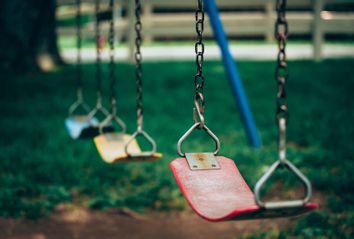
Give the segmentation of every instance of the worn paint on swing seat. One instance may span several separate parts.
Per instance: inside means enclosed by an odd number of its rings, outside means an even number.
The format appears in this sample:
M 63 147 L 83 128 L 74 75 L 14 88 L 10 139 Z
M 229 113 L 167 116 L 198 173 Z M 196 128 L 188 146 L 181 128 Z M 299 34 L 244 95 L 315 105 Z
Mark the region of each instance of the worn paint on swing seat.
M 220 169 L 198 170 L 192 170 L 189 165 L 186 158 L 178 158 L 172 161 L 170 166 L 178 184 L 184 196 L 194 211 L 203 218 L 210 221 L 243 220 L 296 216 L 310 211 L 316 208 L 318 204 L 312 203 L 307 203 L 302 207 L 275 209 L 263 209 L 256 204 L 253 193 L 239 172 L 233 160 L 220 156 L 216 156 Z
M 108 163 L 123 162 L 151 161 L 156 160 L 162 157 L 162 154 L 158 153 L 148 154 L 144 154 L 141 150 L 136 139 L 132 140 L 129 145 L 129 151 L 132 155 L 128 155 L 125 150 L 126 145 L 132 136 L 128 134 L 118 133 L 107 133 L 98 136 L 94 138 L 94 142 L 101 157 L 104 161 Z

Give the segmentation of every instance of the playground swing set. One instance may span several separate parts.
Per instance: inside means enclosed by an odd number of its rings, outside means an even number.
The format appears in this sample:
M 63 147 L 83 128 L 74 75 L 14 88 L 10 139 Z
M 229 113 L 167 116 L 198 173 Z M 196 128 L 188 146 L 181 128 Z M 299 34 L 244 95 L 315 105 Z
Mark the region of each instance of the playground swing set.
M 142 70 L 141 62 L 142 56 L 140 51 L 142 40 L 141 36 L 142 24 L 140 19 L 141 13 L 141 5 L 140 1 L 136 1 L 136 7 L 135 11 L 136 19 L 135 27 L 136 35 L 136 50 L 135 54 L 136 70 L 137 104 L 137 129 L 131 136 L 125 133 L 126 129 L 125 125 L 121 119 L 116 116 L 115 82 L 114 69 L 114 21 L 112 16 L 110 23 L 110 34 L 109 38 L 110 46 L 110 72 L 111 88 L 110 86 L 111 94 L 111 114 L 101 123 L 100 128 L 103 129 L 111 124 L 113 119 L 114 120 L 123 127 L 121 132 L 107 133 L 101 134 L 95 137 L 94 141 L 98 151 L 103 160 L 108 163 L 121 162 L 146 161 L 151 161 L 156 160 L 162 157 L 162 154 L 156 152 L 156 144 L 154 140 L 143 128 L 143 107 Z M 136 139 L 140 135 L 146 139 L 151 145 L 151 151 L 142 151 Z M 113 12 L 113 0 L 110 0 L 110 12 Z
M 70 135 L 73 139 L 84 138 L 91 138 L 99 134 L 100 126 L 99 128 L 100 123 L 96 115 L 102 114 L 106 118 L 109 114 L 106 108 L 102 104 L 102 86 L 101 54 L 104 47 L 103 40 L 100 33 L 100 21 L 98 13 L 100 10 L 100 1 L 96 0 L 95 8 L 96 16 L 95 32 L 96 36 L 96 93 L 97 97 L 95 106 L 91 111 L 83 97 L 82 71 L 81 60 L 81 46 L 82 42 L 81 33 L 81 0 L 76 0 L 77 11 L 76 12 L 77 47 L 77 99 L 71 106 L 69 109 L 69 115 L 65 122 L 65 123 Z M 105 132 L 110 132 L 114 130 L 111 125 L 109 125 L 102 130 Z M 76 114 L 75 112 L 81 108 L 84 110 L 84 114 Z
M 288 24 L 286 18 L 286 0 L 276 0 L 276 6 L 277 16 L 275 24 L 275 35 L 278 45 L 277 63 L 275 76 L 278 87 L 276 106 L 276 118 L 278 130 L 278 158 L 257 182 L 253 192 L 246 183 L 233 160 L 218 154 L 220 150 L 220 142 L 217 136 L 207 127 L 204 116 L 205 106 L 205 99 L 203 93 L 205 81 L 203 73 L 204 51 L 203 34 L 206 7 L 215 34 L 223 53 L 223 59 L 237 100 L 241 101 L 238 105 L 243 117 L 250 143 L 257 148 L 261 145 L 256 133 L 252 116 L 235 66 L 232 62 L 230 52 L 226 46 L 227 42 L 214 0 L 197 0 L 197 9 L 195 13 L 197 40 L 195 48 L 197 72 L 194 78 L 195 88 L 193 115 L 194 123 L 177 142 L 177 151 L 180 157 L 170 163 L 171 170 L 184 196 L 196 214 L 209 221 L 241 220 L 297 216 L 315 209 L 318 205 L 310 201 L 312 194 L 311 184 L 304 174 L 286 158 L 286 127 L 288 119 L 288 109 L 285 88 L 288 77 L 288 68 L 286 58 L 286 46 L 288 35 Z M 109 0 L 109 10 L 112 14 L 109 31 L 110 59 L 109 69 L 110 87 L 110 112 L 106 111 L 101 105 L 100 55 L 100 44 L 97 40 L 97 99 L 96 106 L 91 112 L 83 98 L 82 85 L 81 50 L 80 8 L 81 0 L 77 0 L 77 46 L 78 50 L 77 63 L 77 98 L 75 102 L 69 109 L 69 116 L 66 120 L 66 125 L 70 135 L 73 139 L 84 138 L 93 138 L 98 151 L 103 160 L 108 163 L 123 162 L 153 161 L 162 157 L 161 153 L 156 152 L 156 143 L 150 135 L 143 129 L 143 116 L 142 57 L 140 49 L 142 41 L 141 0 L 135 0 L 135 14 L 136 18 L 135 29 L 136 35 L 135 44 L 136 50 L 135 54 L 137 98 L 137 129 L 132 135 L 126 134 L 126 125 L 117 115 L 116 108 L 114 62 L 114 23 L 113 16 L 114 0 Z M 261 190 L 269 179 L 278 168 L 285 168 L 295 175 L 303 185 L 305 190 L 305 196 L 300 199 L 281 201 L 262 201 L 261 196 Z M 216 146 L 214 152 L 183 152 L 182 145 L 191 133 L 196 130 L 202 130 L 214 141 Z M 142 151 L 137 141 L 137 136 L 142 136 L 151 146 L 151 151 Z M 95 117 L 97 112 L 101 112 L 106 117 L 100 123 Z M 99 23 L 96 23 L 96 39 L 99 39 Z M 96 16 L 99 11 L 99 0 L 96 0 Z M 118 124 L 121 130 L 116 132 L 113 123 Z M 75 114 L 82 107 L 84 114 Z
M 142 72 L 141 60 L 142 56 L 140 51 L 142 40 L 141 36 L 142 24 L 140 19 L 141 13 L 141 6 L 140 1 L 137 1 L 135 13 L 136 17 L 136 22 L 135 26 L 136 34 L 136 51 L 135 55 L 136 63 L 137 106 L 137 129 L 132 135 L 126 134 L 126 125 L 122 119 L 117 115 L 116 106 L 115 88 L 116 82 L 114 72 L 114 43 L 115 31 L 113 15 L 114 5 L 114 0 L 109 0 L 109 11 L 111 14 L 109 32 L 110 58 L 109 72 L 110 84 L 110 109 L 109 113 L 102 105 L 102 95 L 101 84 L 102 80 L 101 65 L 101 53 L 103 48 L 102 37 L 100 33 L 100 23 L 99 13 L 100 0 L 96 0 L 96 5 L 95 9 L 96 15 L 96 49 L 97 53 L 96 64 L 96 79 L 97 99 L 95 108 L 91 112 L 83 99 L 82 92 L 81 45 L 81 0 L 77 0 L 77 28 L 78 64 L 77 83 L 78 87 L 77 92 L 77 99 L 73 105 L 69 108 L 69 115 L 65 123 L 70 135 L 73 139 L 84 138 L 93 138 L 98 151 L 103 160 L 108 163 L 121 162 L 152 161 L 162 157 L 161 153 L 156 152 L 156 144 L 153 138 L 143 129 Z M 151 145 L 151 150 L 147 151 L 142 151 L 137 140 L 138 135 L 144 137 Z M 80 115 L 74 114 L 79 108 L 83 108 L 86 114 Z M 101 113 L 105 118 L 100 122 L 95 116 Z M 112 124 L 117 124 L 121 130 L 115 133 L 115 128 Z

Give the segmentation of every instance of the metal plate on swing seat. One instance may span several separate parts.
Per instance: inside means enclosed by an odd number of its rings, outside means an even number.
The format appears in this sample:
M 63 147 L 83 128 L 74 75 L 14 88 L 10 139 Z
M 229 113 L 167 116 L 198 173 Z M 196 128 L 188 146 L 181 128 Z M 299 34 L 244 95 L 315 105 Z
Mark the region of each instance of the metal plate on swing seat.
M 95 137 L 94 142 L 99 153 L 101 157 L 104 161 L 108 163 L 125 162 L 150 161 L 152 161 L 160 158 L 163 156 L 159 153 L 149 154 L 144 154 L 141 150 L 135 138 L 129 145 L 129 152 L 131 152 L 132 156 L 128 155 L 125 151 L 125 146 L 132 136 L 128 134 L 116 133 L 107 133 Z
M 213 222 L 232 220 L 246 220 L 268 218 L 296 216 L 310 211 L 316 208 L 318 204 L 312 203 L 308 203 L 300 207 L 293 208 L 271 209 L 260 208 L 255 202 L 254 195 L 237 168 L 233 160 L 220 156 L 216 156 L 220 169 L 216 170 L 191 170 L 187 158 L 177 158 L 169 164 L 176 180 L 184 196 L 192 208 L 200 217 Z
M 86 115 L 73 115 L 75 116 L 68 117 L 65 121 L 65 125 L 68 131 L 71 138 L 76 139 L 82 137 L 83 130 L 91 126 L 92 125 L 98 125 L 98 120 L 95 118 L 90 118 Z
M 214 153 L 185 153 L 186 159 L 191 170 L 207 170 L 220 169 L 220 166 L 218 162 Z

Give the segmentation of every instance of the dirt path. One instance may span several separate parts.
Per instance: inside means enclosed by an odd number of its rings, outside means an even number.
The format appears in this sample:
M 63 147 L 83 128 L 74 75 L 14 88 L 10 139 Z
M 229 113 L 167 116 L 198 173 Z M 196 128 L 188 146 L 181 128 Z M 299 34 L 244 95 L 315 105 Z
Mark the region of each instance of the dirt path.
M 93 239 L 109 239 L 113 238 L 126 239 L 182 239 L 226 239 L 239 238 L 243 235 L 279 228 L 278 227 L 290 226 L 294 224 L 293 219 L 285 219 L 254 221 L 213 223 L 207 222 L 190 212 L 176 213 L 155 213 L 143 215 L 139 215 L 126 210 L 111 210 L 110 212 L 92 211 L 84 209 L 71 209 L 63 208 L 55 211 L 49 218 L 45 218 L 38 221 L 31 221 L 8 219 L 0 219 L 0 238 L 5 239 Z

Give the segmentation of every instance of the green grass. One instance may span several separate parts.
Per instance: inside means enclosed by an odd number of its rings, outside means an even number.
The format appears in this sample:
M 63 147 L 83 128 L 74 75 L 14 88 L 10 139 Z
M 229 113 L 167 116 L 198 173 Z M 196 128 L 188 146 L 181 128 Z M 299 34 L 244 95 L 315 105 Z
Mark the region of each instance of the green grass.
M 23 76 L 3 75 L 3 85 L 0 89 L 1 134 L 0 143 L 0 216 L 5 217 L 18 217 L 37 218 L 47 214 L 60 202 L 99 209 L 124 206 L 139 210 L 181 210 L 187 206 L 171 174 L 168 164 L 176 156 L 176 141 L 192 124 L 194 62 L 158 62 L 144 64 L 145 129 L 157 140 L 159 150 L 165 154 L 161 161 L 154 163 L 106 165 L 99 157 L 91 140 L 71 140 L 63 126 L 68 107 L 74 100 L 75 68 L 70 66 L 50 73 Z M 354 77 L 352 72 L 354 60 L 330 60 L 319 63 L 308 61 L 289 62 L 290 76 L 288 87 L 290 118 L 288 129 L 288 158 L 298 166 L 313 182 L 316 198 L 321 198 L 320 210 L 298 221 L 298 226 L 286 231 L 264 233 L 250 238 L 281 238 L 285 235 L 296 238 L 350 238 L 354 228 L 353 160 L 354 118 L 352 94 L 354 87 Z M 257 151 L 249 147 L 221 62 L 205 62 L 206 83 L 205 87 L 206 109 L 205 115 L 208 126 L 219 136 L 222 143 L 221 154 L 234 159 L 247 182 L 253 186 L 266 167 L 276 159 L 276 128 L 274 124 L 275 97 L 274 62 L 238 62 L 239 68 L 263 143 L 263 148 Z M 117 92 L 118 98 L 118 112 L 128 125 L 129 133 L 135 128 L 135 105 L 134 66 L 122 63 L 117 65 L 116 73 L 118 78 Z M 84 65 L 85 95 L 90 105 L 94 105 L 95 65 Z M 213 146 L 209 140 L 198 135 L 192 137 L 186 144 L 186 150 L 209 150 Z M 284 187 L 291 189 L 289 179 Z M 104 82 L 106 96 L 108 82 Z M 283 172 L 279 177 L 287 177 Z

